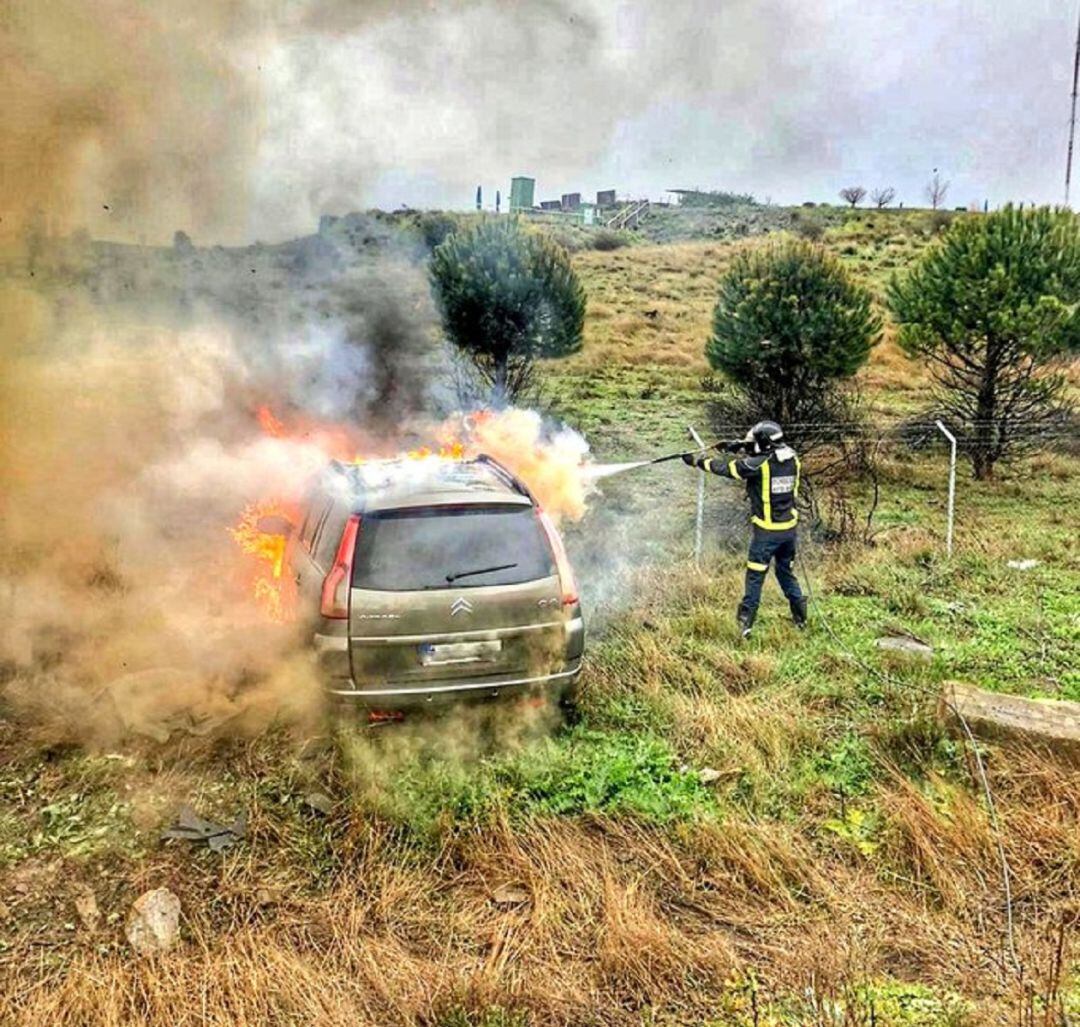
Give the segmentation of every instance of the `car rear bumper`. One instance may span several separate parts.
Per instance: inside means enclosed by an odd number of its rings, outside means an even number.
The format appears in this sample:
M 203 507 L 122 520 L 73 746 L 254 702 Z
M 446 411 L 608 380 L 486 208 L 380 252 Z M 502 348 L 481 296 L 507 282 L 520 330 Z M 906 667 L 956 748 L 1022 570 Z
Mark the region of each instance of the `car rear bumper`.
M 398 685 L 381 683 L 373 687 L 357 688 L 349 682 L 347 687 L 328 686 L 327 693 L 333 700 L 381 709 L 400 709 L 472 700 L 478 700 L 537 691 L 561 692 L 570 688 L 581 671 L 581 661 L 555 673 L 537 676 L 487 680 L 483 679 L 438 683 Z
M 572 687 L 581 670 L 584 645 L 584 625 L 579 617 L 567 622 L 565 654 L 557 670 L 541 674 L 497 675 L 447 678 L 443 680 L 397 682 L 377 681 L 353 681 L 348 653 L 348 640 L 346 636 L 316 634 L 314 638 L 315 653 L 328 696 L 333 701 L 387 710 L 493 698 L 505 695 L 535 692 L 566 692 Z

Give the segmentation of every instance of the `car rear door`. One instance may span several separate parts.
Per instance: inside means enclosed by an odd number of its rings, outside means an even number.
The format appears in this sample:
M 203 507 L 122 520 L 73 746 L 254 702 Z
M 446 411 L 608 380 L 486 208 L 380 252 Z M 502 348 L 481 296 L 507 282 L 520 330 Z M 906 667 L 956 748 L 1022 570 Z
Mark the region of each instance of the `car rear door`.
M 504 680 L 543 676 L 562 663 L 565 644 L 565 622 L 557 570 L 534 508 L 523 504 L 479 504 L 469 507 L 411 509 L 366 516 L 361 525 L 353 569 L 349 626 L 353 676 L 358 686 L 413 685 L 461 680 Z

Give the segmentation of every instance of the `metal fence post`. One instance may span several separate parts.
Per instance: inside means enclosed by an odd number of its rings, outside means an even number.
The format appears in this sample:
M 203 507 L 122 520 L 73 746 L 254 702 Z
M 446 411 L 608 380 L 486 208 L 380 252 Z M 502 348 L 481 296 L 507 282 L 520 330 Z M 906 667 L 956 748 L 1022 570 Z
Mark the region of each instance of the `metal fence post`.
M 705 474 L 699 474 L 697 498 L 694 554 L 695 566 L 700 566 L 702 550 L 703 518 L 703 511 L 705 491 Z M 700 449 L 704 449 L 705 445 L 700 436 L 691 425 L 687 429 L 696 446 Z
M 953 533 L 957 442 L 956 438 L 945 426 L 941 420 L 936 420 L 936 426 L 949 441 L 951 449 L 949 475 L 947 515 L 947 556 L 951 558 L 953 546 Z

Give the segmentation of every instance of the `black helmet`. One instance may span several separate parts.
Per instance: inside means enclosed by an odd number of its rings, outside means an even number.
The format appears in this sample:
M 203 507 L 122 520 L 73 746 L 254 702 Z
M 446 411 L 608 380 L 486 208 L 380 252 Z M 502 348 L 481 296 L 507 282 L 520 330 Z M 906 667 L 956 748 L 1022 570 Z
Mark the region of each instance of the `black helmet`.
M 783 430 L 779 424 L 770 420 L 764 420 L 754 425 L 748 432 L 745 441 L 752 449 L 755 454 L 763 454 L 772 452 L 784 439 Z

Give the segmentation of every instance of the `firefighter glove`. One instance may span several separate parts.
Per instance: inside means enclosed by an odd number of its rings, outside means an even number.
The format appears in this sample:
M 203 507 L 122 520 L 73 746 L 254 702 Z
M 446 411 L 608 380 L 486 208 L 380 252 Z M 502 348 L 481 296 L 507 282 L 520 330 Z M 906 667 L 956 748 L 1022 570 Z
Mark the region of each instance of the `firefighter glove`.
M 682 460 L 689 466 L 696 466 L 696 458 L 697 454 L 694 452 L 687 452 L 682 454 Z

